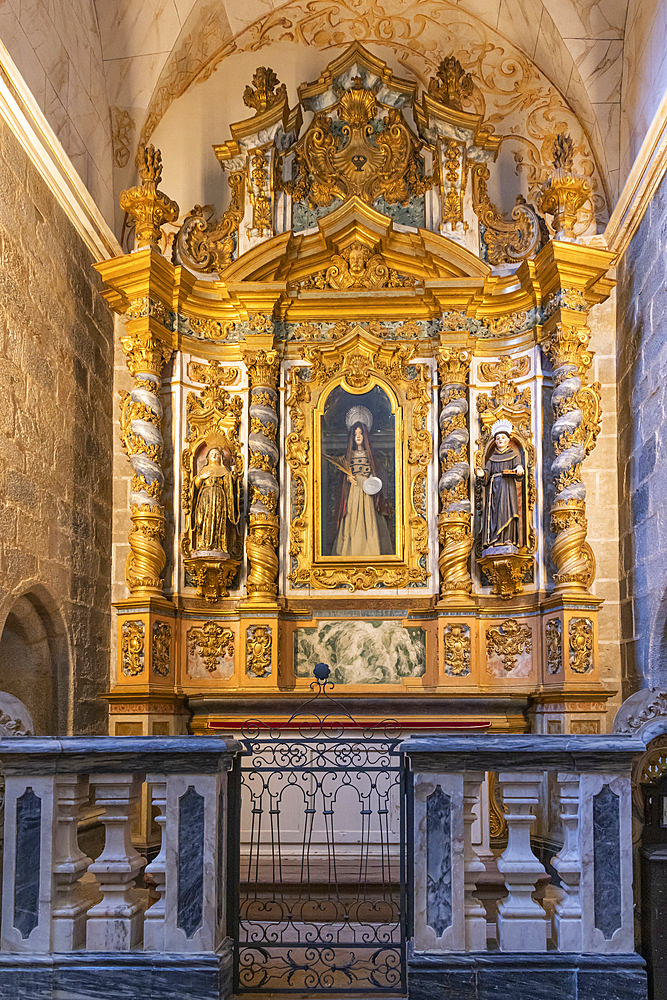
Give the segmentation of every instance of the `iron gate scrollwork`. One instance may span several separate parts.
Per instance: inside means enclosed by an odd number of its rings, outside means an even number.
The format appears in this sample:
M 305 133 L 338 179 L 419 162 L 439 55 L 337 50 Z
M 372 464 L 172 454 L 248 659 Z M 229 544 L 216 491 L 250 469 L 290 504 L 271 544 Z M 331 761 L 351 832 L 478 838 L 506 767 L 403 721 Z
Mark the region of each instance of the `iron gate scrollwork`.
M 319 663 L 315 669 L 314 696 L 278 732 L 257 721 L 245 724 L 243 742 L 247 751 L 240 764 L 241 813 L 245 823 L 236 839 L 237 896 L 232 901 L 232 932 L 235 943 L 235 993 L 405 993 L 408 898 L 406 879 L 406 778 L 397 723 L 382 722 L 369 728 L 357 725 L 344 707 L 329 697 L 328 666 Z

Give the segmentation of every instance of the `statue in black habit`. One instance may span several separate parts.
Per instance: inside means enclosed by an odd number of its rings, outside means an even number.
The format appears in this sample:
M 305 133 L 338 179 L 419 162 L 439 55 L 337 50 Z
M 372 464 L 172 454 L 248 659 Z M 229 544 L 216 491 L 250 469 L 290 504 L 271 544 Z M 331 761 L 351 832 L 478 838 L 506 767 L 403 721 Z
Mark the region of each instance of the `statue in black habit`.
M 495 422 L 491 428 L 494 444 L 487 458 L 484 469 L 477 467 L 475 471 L 477 478 L 484 483 L 484 503 L 482 521 L 482 553 L 487 554 L 515 552 L 522 543 L 518 489 L 520 481 L 524 475 L 520 452 L 511 442 L 512 423 L 508 420 L 502 419 Z

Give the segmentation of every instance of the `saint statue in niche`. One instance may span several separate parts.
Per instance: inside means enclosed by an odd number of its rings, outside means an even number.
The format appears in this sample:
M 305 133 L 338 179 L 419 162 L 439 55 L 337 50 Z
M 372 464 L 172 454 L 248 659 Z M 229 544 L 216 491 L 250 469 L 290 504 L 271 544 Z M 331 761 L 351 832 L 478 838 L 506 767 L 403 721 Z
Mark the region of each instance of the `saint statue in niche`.
M 395 489 L 393 416 L 388 398 L 379 386 L 359 399 L 337 386 L 329 399 L 322 427 L 322 528 L 323 554 L 366 559 L 393 554 L 395 550 L 395 529 L 393 503 Z M 345 453 L 341 454 L 340 444 L 345 445 Z M 346 430 L 343 438 L 341 423 Z
M 222 449 L 211 446 L 206 456 L 206 463 L 194 479 L 192 503 L 193 533 L 194 551 L 199 553 L 208 552 L 227 555 L 237 547 L 230 541 L 230 528 L 238 525 L 240 517 L 240 488 L 238 479 L 224 462 Z M 225 451 L 225 457 L 229 461 L 230 457 L 229 452 Z
M 482 520 L 482 553 L 486 555 L 516 552 L 524 543 L 524 533 L 519 498 L 518 486 L 524 475 L 521 453 L 516 445 L 511 442 L 512 424 L 508 419 L 496 420 L 491 429 L 493 442 L 484 467 L 475 469 L 476 477 L 483 482 L 484 490 L 484 500 Z

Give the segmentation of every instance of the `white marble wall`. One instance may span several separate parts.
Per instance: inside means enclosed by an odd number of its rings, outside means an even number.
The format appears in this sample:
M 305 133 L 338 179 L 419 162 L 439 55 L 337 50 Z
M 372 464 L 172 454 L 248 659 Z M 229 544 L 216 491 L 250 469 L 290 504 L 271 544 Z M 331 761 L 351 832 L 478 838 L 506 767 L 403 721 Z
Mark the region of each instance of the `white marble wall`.
M 108 222 L 113 220 L 111 129 L 99 29 L 93 0 L 4 0 L 0 5 L 0 38 L 71 160 L 76 170 Z

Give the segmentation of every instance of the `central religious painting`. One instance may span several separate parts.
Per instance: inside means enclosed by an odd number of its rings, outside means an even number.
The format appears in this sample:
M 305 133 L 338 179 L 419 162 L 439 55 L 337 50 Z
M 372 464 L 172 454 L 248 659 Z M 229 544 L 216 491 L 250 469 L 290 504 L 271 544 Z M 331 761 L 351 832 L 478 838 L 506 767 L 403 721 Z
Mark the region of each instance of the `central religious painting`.
M 305 349 L 306 366 L 296 364 L 288 370 L 289 395 L 286 403 L 296 429 L 286 437 L 286 457 L 292 476 L 290 534 L 292 561 L 288 578 L 292 588 L 367 590 L 373 588 L 424 587 L 432 574 L 428 564 L 428 478 L 433 456 L 430 416 L 432 397 L 431 363 L 415 361 L 413 347 L 384 343 L 358 325 L 334 345 Z

